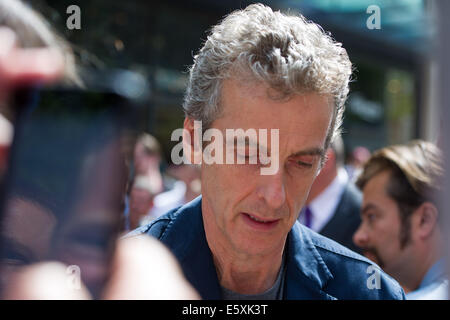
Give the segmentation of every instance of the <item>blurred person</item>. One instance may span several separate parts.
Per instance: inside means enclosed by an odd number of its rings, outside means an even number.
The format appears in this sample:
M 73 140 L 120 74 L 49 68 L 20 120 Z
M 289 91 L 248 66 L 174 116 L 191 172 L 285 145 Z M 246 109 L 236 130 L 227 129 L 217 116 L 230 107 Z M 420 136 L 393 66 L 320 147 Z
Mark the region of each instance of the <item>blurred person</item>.
M 362 167 L 366 161 L 370 158 L 370 152 L 367 148 L 362 146 L 357 146 L 359 147 L 354 148 L 352 152 L 350 153 L 349 158 L 346 165 L 344 166 L 351 181 L 356 181 L 357 178 L 361 172 L 362 168 Z
M 150 215 L 153 217 L 158 217 L 173 209 L 185 204 L 191 201 L 200 195 L 201 191 L 200 172 L 199 166 L 194 164 L 183 164 L 179 165 L 174 165 L 168 168 L 166 172 L 169 176 L 173 177 L 177 180 L 173 184 L 172 188 L 155 196 L 154 200 L 154 204 L 150 211 Z
M 354 244 L 352 240 L 353 235 L 361 222 L 360 217 L 360 209 L 362 201 L 362 194 L 350 180 L 344 167 L 344 145 L 341 137 L 337 137 L 332 143 L 326 154 L 327 159 L 320 172 L 313 183 L 304 207 L 299 217 L 299 221 L 313 230 L 349 248 L 354 251 L 358 252 L 360 250 Z
M 0 0 L 0 112 L 6 121 L 10 123 L 12 111 L 9 105 L 10 98 L 16 88 L 25 85 L 40 85 L 58 82 L 80 85 L 75 66 L 75 60 L 69 45 L 53 32 L 43 17 L 18 0 Z M 29 195 L 17 194 L 8 201 L 8 210 L 11 210 L 10 219 L 5 221 L 8 225 L 2 232 L 2 241 L 7 237 L 12 238 L 18 246 L 10 246 L 6 248 L 14 251 L 12 256 L 1 262 L 13 262 L 8 269 L 2 269 L 2 282 L 10 288 L 4 291 L 4 297 L 12 299 L 79 298 L 87 298 L 86 291 L 72 295 L 47 295 L 50 283 L 61 288 L 67 284 L 66 266 L 60 263 L 48 262 L 39 263 L 40 259 L 48 256 L 48 242 L 55 230 L 56 224 L 53 207 L 45 203 L 41 196 L 37 201 Z M 188 285 L 172 255 L 158 242 L 147 239 L 135 239 L 134 241 L 124 240 L 117 241 L 117 249 L 114 255 L 112 276 L 102 297 L 108 299 L 194 298 L 198 297 L 194 289 Z M 95 192 L 83 194 L 84 201 L 74 208 L 87 214 L 82 215 L 72 215 L 79 218 L 71 226 L 82 229 L 85 222 L 100 219 L 105 215 L 90 215 L 86 209 L 96 209 L 97 197 L 118 197 Z M 62 240 L 74 239 L 76 230 L 62 225 L 57 229 Z M 12 125 L 7 125 L 0 128 L 4 144 L 9 148 Z M 14 264 L 11 257 L 24 263 Z M 100 183 L 108 183 L 109 179 L 100 179 Z M 105 171 L 99 169 L 98 174 L 102 175 Z M 1 242 L 2 247 L 11 243 Z M 56 292 L 63 293 L 55 286 Z M 8 152 L 2 152 L 2 156 L 6 156 Z M 5 280 L 7 274 L 12 276 Z M 41 224 L 41 229 L 35 228 Z M 89 254 L 84 257 L 93 257 Z M 148 272 L 153 269 L 155 273 Z M 76 246 L 78 253 L 80 248 Z M 88 259 L 87 263 L 93 262 Z
M 164 189 L 163 178 L 160 169 L 162 159 L 161 152 L 161 148 L 159 143 L 155 137 L 147 133 L 143 133 L 138 138 L 134 150 L 134 176 L 140 176 L 138 175 L 148 176 L 151 182 L 153 191 L 157 194 L 165 190 Z
M 436 201 L 436 196 L 439 190 L 443 173 L 441 151 L 432 143 L 420 140 L 416 140 L 404 145 L 396 145 L 387 147 L 375 152 L 364 166 L 363 171 L 357 182 L 358 187 L 363 191 L 363 203 L 361 212 L 362 222 L 354 236 L 354 241 L 363 251 L 365 256 L 377 263 L 385 271 L 399 282 L 407 294 L 407 299 L 446 299 L 446 293 L 448 286 L 448 281 L 444 271 L 444 262 L 442 258 L 442 232 L 439 225 L 440 215 Z
M 262 129 L 279 130 L 279 139 L 272 143 L 260 141 L 260 148 L 268 149 L 275 171 L 270 174 L 261 174 L 260 169 L 269 169 L 267 161 L 241 164 L 201 163 L 201 196 L 182 207 L 171 211 L 153 222 L 130 233 L 130 237 L 145 233 L 159 239 L 168 246 L 179 260 L 188 279 L 204 299 L 404 299 L 404 293 L 400 286 L 370 261 L 348 249 L 314 232 L 298 223 L 297 218 L 322 163 L 330 142 L 339 134 L 351 70 L 351 65 L 346 51 L 318 26 L 299 15 L 288 16 L 261 4 L 253 4 L 242 10 L 234 11 L 214 27 L 194 60 L 183 105 L 186 115 L 183 140 L 191 164 L 201 156 L 203 144 L 188 137 L 195 137 L 196 120 L 201 121 L 203 128 L 223 133 L 228 129 Z M 232 148 L 232 156 L 246 159 L 254 156 L 250 148 L 259 142 L 246 140 L 248 144 Z M 372 268 L 379 276 L 379 289 L 372 289 L 367 285 L 368 273 Z
M 125 207 L 122 218 L 123 218 L 122 226 L 124 231 L 128 231 L 133 229 L 140 225 L 140 220 L 144 214 L 141 212 L 144 208 L 137 209 L 140 213 L 135 212 L 134 218 L 130 216 L 130 201 L 131 193 L 134 182 L 139 175 L 141 182 L 148 180 L 144 183 L 147 185 L 146 189 L 151 190 L 152 196 L 152 203 L 149 207 L 146 213 L 153 217 L 158 217 L 157 212 L 149 212 L 154 206 L 154 197 L 164 191 L 164 180 L 160 170 L 162 158 L 161 147 L 159 143 L 155 137 L 145 132 L 140 134 L 135 142 L 133 150 L 133 161 L 131 166 L 129 166 L 129 187 L 124 198 Z M 136 192 L 140 195 L 142 195 L 146 192 L 141 189 Z M 149 203 L 145 204 L 141 201 L 137 201 L 147 207 Z M 131 223 L 131 219 L 135 220 Z
M 192 164 L 192 165 L 183 164 L 181 165 L 174 165 L 169 167 L 167 171 L 168 174 L 173 177 L 180 181 L 183 181 L 186 186 L 186 191 L 184 195 L 184 202 L 186 203 L 191 201 L 197 197 L 201 194 L 200 169 L 199 165 Z
M 156 194 L 150 181 L 149 177 L 140 175 L 135 178 L 130 194 L 129 199 L 129 212 L 130 228 L 134 229 L 155 219 L 156 217 L 151 214 L 151 208 L 152 210 L 155 194 Z

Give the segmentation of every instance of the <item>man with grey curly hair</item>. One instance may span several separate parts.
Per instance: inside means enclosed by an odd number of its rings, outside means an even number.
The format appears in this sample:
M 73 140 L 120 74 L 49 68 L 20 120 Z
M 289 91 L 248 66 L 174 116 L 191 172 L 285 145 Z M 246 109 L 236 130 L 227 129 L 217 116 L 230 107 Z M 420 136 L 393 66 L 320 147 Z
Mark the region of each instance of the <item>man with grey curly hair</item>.
M 166 244 L 178 258 L 188 279 L 205 299 L 401 299 L 405 296 L 399 285 L 368 260 L 299 224 L 297 218 L 323 162 L 325 151 L 333 137 L 339 134 L 352 67 L 346 51 L 318 26 L 299 15 L 287 15 L 260 4 L 253 4 L 244 9 L 233 12 L 214 27 L 194 60 L 183 106 L 186 114 L 183 142 L 191 163 L 213 143 L 221 147 L 215 149 L 215 154 L 231 151 L 232 157 L 246 161 L 232 165 L 203 160 L 201 164 L 201 196 L 187 204 L 170 212 L 148 225 L 136 230 L 135 234 L 146 233 L 156 237 Z M 212 130 L 216 133 L 226 133 L 233 131 L 247 132 L 254 130 L 276 132 L 275 139 L 262 139 L 260 135 L 245 134 L 244 143 L 230 146 L 222 141 L 223 135 L 215 134 L 211 143 L 197 143 L 195 123 L 200 121 L 204 131 Z M 264 175 L 259 170 L 269 165 L 260 158 L 262 149 L 280 164 L 274 172 Z M 234 135 L 232 141 L 240 140 Z
M 333 136 L 339 134 L 345 102 L 349 90 L 348 86 L 351 73 L 351 63 L 345 50 L 328 35 L 318 25 L 308 21 L 302 16 L 286 16 L 279 12 L 274 12 L 269 8 L 262 5 L 251 5 L 245 10 L 235 12 L 224 19 L 221 24 L 215 26 L 200 52 L 194 58 L 194 63 L 190 71 L 190 77 L 183 107 L 188 118 L 203 121 L 203 126 L 208 127 L 221 113 L 220 102 L 221 90 L 224 85 L 224 80 L 232 78 L 258 83 L 264 83 L 273 90 L 274 98 L 285 99 L 297 94 L 313 92 L 326 96 L 334 106 L 325 146 L 327 147 Z

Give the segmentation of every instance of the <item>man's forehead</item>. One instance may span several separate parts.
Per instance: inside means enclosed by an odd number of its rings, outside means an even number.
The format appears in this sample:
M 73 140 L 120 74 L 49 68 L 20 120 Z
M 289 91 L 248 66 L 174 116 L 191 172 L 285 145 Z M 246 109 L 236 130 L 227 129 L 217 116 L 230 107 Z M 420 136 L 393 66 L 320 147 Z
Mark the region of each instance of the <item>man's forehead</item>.
M 369 178 L 364 186 L 363 190 L 363 194 L 367 196 L 371 194 L 380 195 L 386 195 L 386 188 L 391 178 L 391 174 L 390 170 L 386 169 L 378 172 L 374 174 Z
M 220 103 L 221 113 L 217 120 L 229 118 L 233 118 L 233 123 L 234 127 L 262 129 L 267 127 L 268 125 L 282 129 L 287 133 L 294 133 L 301 129 L 300 125 L 305 125 L 306 118 L 304 112 L 312 113 L 318 108 L 322 116 L 331 122 L 333 114 L 333 106 L 328 101 L 327 97 L 314 93 L 309 93 L 292 95 L 289 99 L 280 100 L 271 98 L 265 93 L 266 87 L 259 86 L 250 91 L 244 90 L 237 86 L 227 88 L 223 88 L 222 98 Z M 321 106 L 327 106 L 325 111 Z M 286 126 L 291 124 L 291 127 Z
M 269 84 L 262 81 L 252 80 L 244 80 L 237 77 L 235 78 L 228 78 L 223 80 L 221 88 L 221 96 L 220 101 L 226 105 L 228 101 L 237 99 L 241 100 L 269 100 L 280 103 L 288 101 L 294 97 L 300 96 L 306 98 L 309 96 L 314 95 L 321 98 L 332 106 L 334 105 L 332 99 L 329 95 L 321 94 L 315 91 L 307 90 L 296 92 L 287 92 L 278 90 L 270 86 Z
M 280 147 L 285 144 L 284 148 L 291 149 L 290 152 L 295 153 L 308 149 L 322 149 L 330 129 L 333 115 L 333 105 L 329 102 L 327 97 L 312 92 L 292 95 L 289 99 L 271 99 L 269 92 L 270 88 L 267 84 L 260 82 L 252 82 L 244 83 L 240 80 L 232 78 L 223 81 L 222 94 L 220 103 L 221 111 L 221 116 L 214 121 L 210 126 L 220 129 L 224 134 L 226 129 L 242 129 L 246 132 L 248 130 L 255 130 L 257 135 L 248 135 L 249 142 L 255 145 L 255 140 L 259 140 L 258 134 L 263 130 L 267 130 L 268 144 L 270 139 L 270 131 L 274 129 L 279 130 Z

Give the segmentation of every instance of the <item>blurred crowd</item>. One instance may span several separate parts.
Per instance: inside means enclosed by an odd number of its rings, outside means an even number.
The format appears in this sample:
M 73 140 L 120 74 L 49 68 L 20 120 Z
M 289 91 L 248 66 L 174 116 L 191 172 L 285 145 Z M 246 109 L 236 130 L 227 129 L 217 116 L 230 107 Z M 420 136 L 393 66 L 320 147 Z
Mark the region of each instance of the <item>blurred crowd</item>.
M 171 165 L 162 173 L 163 164 L 162 153 L 160 145 L 156 138 L 147 133 L 143 133 L 139 137 L 134 148 L 134 159 L 130 171 L 130 187 L 125 200 L 126 205 L 124 213 L 124 230 L 133 230 L 140 226 L 145 225 L 169 211 L 185 204 L 189 202 L 201 194 L 200 180 L 200 171 L 198 167 L 194 165 Z

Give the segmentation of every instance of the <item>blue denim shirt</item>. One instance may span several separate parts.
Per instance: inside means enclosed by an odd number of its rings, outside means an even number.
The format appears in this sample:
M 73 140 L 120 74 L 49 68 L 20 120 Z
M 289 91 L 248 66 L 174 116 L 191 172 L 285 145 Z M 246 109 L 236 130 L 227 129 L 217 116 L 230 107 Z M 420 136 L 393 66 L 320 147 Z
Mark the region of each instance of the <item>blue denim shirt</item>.
M 286 275 L 283 299 L 300 299 L 321 300 L 352 299 L 405 299 L 404 292 L 397 282 L 387 275 L 376 265 L 367 259 L 329 239 L 318 234 L 296 222 L 288 235 L 286 245 Z M 197 290 L 204 299 L 221 299 L 221 292 L 218 278 L 211 253 L 206 240 L 202 217 L 201 202 L 201 196 L 189 203 L 171 211 L 148 224 L 133 231 L 128 236 L 146 234 L 156 237 L 169 247 L 180 263 L 186 277 Z

